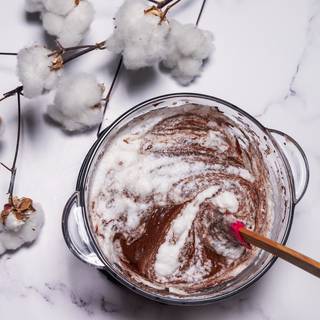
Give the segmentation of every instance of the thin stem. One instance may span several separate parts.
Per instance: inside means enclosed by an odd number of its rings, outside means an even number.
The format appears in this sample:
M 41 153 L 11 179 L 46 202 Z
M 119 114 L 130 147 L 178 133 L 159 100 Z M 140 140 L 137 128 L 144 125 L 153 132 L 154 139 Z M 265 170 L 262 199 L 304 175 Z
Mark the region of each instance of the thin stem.
M 0 52 L 0 56 L 1 55 L 16 56 L 17 54 L 18 53 L 10 52 Z
M 165 19 L 167 14 L 169 10 L 181 1 L 182 0 L 177 0 L 171 4 L 167 6 L 163 12 L 162 16 L 161 17 L 160 24 Z M 159 9 L 159 6 L 158 7 Z
M 82 49 L 86 49 L 90 48 L 95 49 L 102 49 L 101 46 L 102 46 L 101 44 L 102 42 L 99 43 L 94 45 L 84 45 L 69 47 L 64 48 L 59 42 L 57 42 L 59 49 L 53 51 L 53 52 L 48 55 L 49 57 L 59 54 L 57 55 L 62 54 L 66 52 L 79 50 Z
M 206 4 L 207 0 L 203 0 L 200 11 L 197 18 L 196 25 L 197 27 L 199 24 L 200 20 L 202 16 L 203 10 L 204 12 L 204 8 Z
M 63 48 L 64 51 L 72 51 L 81 49 L 90 48 L 97 48 L 97 45 L 79 45 L 81 46 L 77 46 L 71 47 Z
M 95 45 L 89 47 L 79 52 L 78 52 L 71 56 L 64 59 L 64 64 L 65 64 L 81 56 L 97 49 L 102 50 L 103 50 L 107 47 L 105 47 L 106 41 L 101 41 L 103 42 L 100 42 Z
M 4 93 L 2 98 L 0 98 L 0 102 L 6 99 L 7 98 L 12 96 L 19 92 L 20 92 L 20 95 L 22 90 L 23 90 L 23 86 L 20 86 L 16 88 L 5 93 Z
M 175 0 L 164 0 L 160 2 L 158 1 L 151 1 L 157 3 L 157 7 L 160 9 L 166 6 Z
M 0 165 L 4 167 L 6 169 L 11 172 L 11 168 L 10 168 L 6 165 L 4 163 L 0 162 Z
M 16 145 L 13 162 L 11 168 L 11 177 L 8 191 L 9 197 L 9 203 L 13 205 L 13 194 L 15 181 L 16 173 L 17 169 L 16 166 L 19 150 L 20 143 L 21 129 L 21 91 L 17 91 L 17 98 L 18 118 L 18 125 L 16 141 Z
M 120 58 L 116 69 L 115 74 L 110 87 L 104 100 L 105 100 L 104 108 L 103 113 L 103 117 L 101 122 L 98 128 L 97 136 L 101 135 L 100 134 L 101 129 L 103 121 L 104 116 L 110 100 L 111 95 L 115 86 L 116 82 L 121 70 L 123 59 L 122 55 L 121 58 Z

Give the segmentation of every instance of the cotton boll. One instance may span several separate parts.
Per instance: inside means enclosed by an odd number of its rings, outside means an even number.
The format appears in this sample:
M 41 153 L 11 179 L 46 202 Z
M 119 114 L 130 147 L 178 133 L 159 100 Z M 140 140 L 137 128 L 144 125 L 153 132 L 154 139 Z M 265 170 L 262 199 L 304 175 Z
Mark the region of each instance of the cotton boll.
M 83 74 L 69 75 L 62 78 L 59 83 L 54 101 L 54 104 L 48 106 L 47 115 L 53 120 L 58 123 L 67 131 L 82 131 L 98 125 L 102 120 L 103 112 L 100 104 L 102 99 L 103 89 L 93 76 L 88 74 L 82 73 Z
M 201 72 L 202 65 L 202 61 L 201 60 L 197 60 L 190 58 L 184 58 L 179 61 L 173 69 L 172 72 L 172 76 L 177 79 L 183 85 L 188 85 L 196 76 L 200 76 Z
M 24 244 L 33 242 L 38 236 L 40 232 L 44 222 L 44 216 L 42 208 L 40 204 L 31 201 L 31 206 L 22 211 L 15 211 L 11 208 L 12 209 L 4 209 L 1 214 L 0 225 L 0 255 L 4 253 L 7 250 L 16 250 Z M 27 198 L 20 198 L 22 199 L 15 198 L 14 202 L 15 201 L 20 201 Z
M 61 70 L 55 71 L 51 70 L 50 67 L 52 65 L 53 57 L 48 56 L 53 52 L 43 47 L 37 45 L 25 48 L 19 51 L 17 57 L 17 73 L 20 80 L 23 85 L 23 92 L 24 96 L 28 98 L 32 98 L 41 95 L 45 89 L 51 90 L 61 73 Z
M 44 7 L 43 4 L 43 0 L 26 0 L 25 3 L 25 10 L 30 13 L 39 12 L 43 11 Z
M 213 36 L 211 32 L 202 30 L 191 24 L 184 25 L 174 20 L 170 20 L 170 26 L 171 28 L 168 40 L 168 48 L 166 56 L 163 62 L 164 66 L 172 70 L 172 74 L 181 84 L 186 85 L 193 81 L 195 77 L 200 76 L 204 60 L 208 58 L 213 50 Z
M 76 4 L 75 0 L 42 0 L 43 2 L 43 4 L 46 10 L 52 13 L 54 13 L 58 15 L 67 15 L 76 5 Z
M 183 25 L 178 22 L 174 21 L 172 23 L 172 34 L 177 51 L 181 53 L 184 56 L 191 57 L 195 59 L 200 59 L 202 60 L 208 58 L 212 50 L 212 46 L 213 36 L 209 31 L 205 31 L 198 28 L 192 24 L 187 24 Z
M 115 17 L 115 29 L 112 35 L 107 41 L 107 48 L 114 53 L 121 53 L 123 56 L 123 62 L 127 69 L 137 69 L 142 67 L 151 66 L 160 62 L 166 56 L 166 38 L 168 35 L 170 29 L 168 23 L 165 21 L 159 24 L 160 18 L 150 13 L 145 14 L 146 2 L 142 0 L 127 0 L 119 9 Z
M 25 223 L 25 221 L 17 219 L 16 215 L 12 212 L 6 217 L 4 228 L 4 230 L 8 231 L 12 231 L 16 232 L 20 230 Z
M 40 11 L 44 29 L 51 35 L 58 37 L 58 41 L 65 47 L 78 45 L 82 40 L 86 32 L 89 28 L 93 20 L 94 14 L 93 5 L 86 0 L 76 1 L 78 0 L 26 0 L 26 10 L 31 12 Z
M 63 25 L 61 31 L 58 35 L 58 41 L 65 47 L 78 45 L 82 40 L 85 34 L 89 28 L 93 20 L 94 16 L 94 9 L 91 3 L 87 1 L 81 1 L 78 6 L 77 6 L 65 17 Z
M 62 30 L 64 23 L 64 17 L 48 11 L 44 11 L 42 14 L 42 20 L 43 26 L 46 31 L 48 34 L 56 36 L 60 34 Z
M 93 20 L 94 14 L 94 9 L 91 3 L 87 1 L 81 1 L 78 6 L 75 7 L 66 18 L 64 28 L 65 28 L 71 32 L 78 33 L 83 33 L 87 31 L 90 25 Z
M 81 42 L 83 38 L 83 34 L 78 33 L 78 34 L 69 33 L 65 32 L 61 32 L 59 35 L 57 40 L 58 40 L 61 45 L 65 47 L 76 46 Z

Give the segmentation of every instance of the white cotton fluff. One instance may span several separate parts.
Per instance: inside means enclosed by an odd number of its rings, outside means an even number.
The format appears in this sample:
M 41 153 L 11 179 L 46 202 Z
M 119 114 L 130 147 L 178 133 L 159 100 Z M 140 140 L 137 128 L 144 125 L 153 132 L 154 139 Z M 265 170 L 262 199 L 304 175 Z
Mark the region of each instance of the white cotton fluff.
M 44 6 L 47 11 L 60 15 L 67 15 L 74 7 L 75 9 L 76 4 L 75 0 L 42 0 Z
M 53 52 L 41 46 L 34 45 L 30 47 L 25 48 L 19 51 L 17 57 L 17 73 L 20 80 L 23 86 L 23 92 L 24 96 L 28 98 L 32 98 L 40 95 L 46 90 L 51 90 L 55 85 L 58 78 L 61 74 L 62 70 L 54 71 L 49 68 L 51 67 L 53 58 L 48 56 Z
M 82 74 L 68 75 L 62 78 L 61 79 L 58 85 L 56 95 L 54 100 L 54 104 L 48 106 L 47 113 L 50 118 L 61 125 L 66 131 L 82 131 L 98 125 L 102 120 L 103 112 L 100 104 L 103 92 L 102 86 L 97 82 L 94 76 L 84 73 L 80 73 Z
M 202 30 L 191 24 L 186 24 L 184 25 L 174 20 L 170 20 L 170 26 L 171 30 L 169 35 L 167 53 L 163 63 L 164 66 L 172 70 L 172 75 L 176 78 L 178 82 L 184 85 L 188 85 L 193 79 L 201 74 L 203 63 L 210 55 L 214 49 L 213 42 L 213 36 L 211 32 Z
M 78 45 L 82 40 L 85 34 L 89 28 L 93 20 L 94 16 L 94 9 L 91 3 L 87 1 L 81 1 L 78 6 L 75 7 L 65 18 L 61 32 L 58 35 L 58 40 L 64 47 Z
M 26 0 L 25 3 L 25 10 L 30 13 L 39 12 L 43 11 L 44 9 L 43 0 Z
M 44 29 L 46 30 L 48 34 L 56 36 L 60 34 L 62 30 L 64 23 L 65 18 L 64 17 L 48 11 L 44 11 L 42 14 L 42 21 Z
M 52 11 L 44 11 L 42 14 L 43 28 L 51 35 L 56 36 L 61 45 L 65 47 L 75 46 L 79 44 L 82 40 L 85 34 L 89 28 L 93 20 L 94 14 L 94 9 L 90 2 L 86 1 L 81 1 L 78 5 L 73 8 L 67 15 L 62 15 Z
M 146 3 L 144 0 L 127 0 L 119 9 L 115 17 L 115 28 L 113 33 L 107 41 L 107 48 L 112 52 L 124 55 L 123 56 L 123 62 L 127 69 L 136 69 L 148 66 L 151 66 L 160 62 L 166 56 L 166 41 L 169 31 L 169 24 L 166 22 L 159 24 L 160 18 L 150 13 L 145 15 Z
M 27 212 L 28 219 L 25 221 L 18 220 L 13 213 L 10 213 L 6 219 L 5 225 L 0 221 L 0 255 L 4 253 L 8 250 L 15 250 L 27 243 L 33 242 L 38 236 L 40 232 L 44 222 L 44 214 L 41 205 L 37 203 L 32 203 L 35 211 L 31 211 Z

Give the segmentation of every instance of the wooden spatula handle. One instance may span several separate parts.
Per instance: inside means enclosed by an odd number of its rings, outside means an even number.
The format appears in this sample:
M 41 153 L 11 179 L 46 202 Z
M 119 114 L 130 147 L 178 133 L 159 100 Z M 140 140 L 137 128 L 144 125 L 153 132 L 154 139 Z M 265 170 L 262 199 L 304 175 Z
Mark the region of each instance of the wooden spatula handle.
M 272 240 L 247 229 L 245 227 L 238 229 L 241 235 L 245 241 L 270 253 L 285 260 L 310 273 L 320 278 L 320 263 L 294 250 L 280 244 Z

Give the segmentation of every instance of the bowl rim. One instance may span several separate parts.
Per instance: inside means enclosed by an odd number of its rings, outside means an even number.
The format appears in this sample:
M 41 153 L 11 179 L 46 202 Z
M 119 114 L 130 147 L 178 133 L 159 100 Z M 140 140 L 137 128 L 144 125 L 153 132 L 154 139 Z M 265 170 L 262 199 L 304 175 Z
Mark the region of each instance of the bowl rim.
M 155 104 L 161 100 L 172 98 L 198 98 L 210 100 L 224 105 L 238 112 L 250 120 L 264 132 L 273 143 L 283 162 L 290 191 L 290 198 L 288 220 L 281 243 L 286 245 L 291 229 L 293 220 L 295 205 L 295 201 L 294 182 L 290 166 L 283 152 L 269 130 L 264 126 L 255 118 L 244 110 L 225 100 L 206 94 L 186 92 L 173 93 L 157 96 L 146 100 L 132 107 L 122 114 L 100 133 L 97 139 L 89 150 L 81 166 L 78 177 L 76 187 L 76 191 L 79 195 L 79 204 L 81 207 L 82 215 L 86 231 L 95 253 L 104 265 L 103 270 L 107 271 L 114 279 L 127 288 L 140 295 L 151 300 L 172 305 L 188 306 L 203 305 L 227 299 L 235 295 L 249 287 L 262 277 L 273 265 L 278 257 L 271 257 L 264 267 L 254 276 L 247 281 L 242 285 L 232 291 L 213 297 L 204 297 L 185 299 L 178 298 L 151 293 L 136 286 L 116 272 L 104 256 L 91 229 L 86 206 L 85 186 L 91 165 L 100 146 L 115 126 L 130 115 L 138 110 L 143 108 L 152 103 Z

